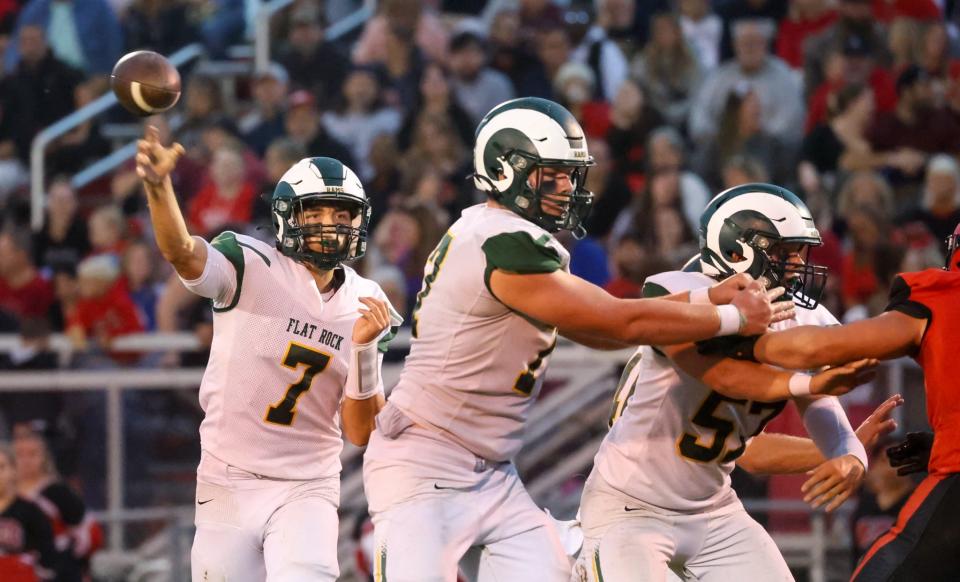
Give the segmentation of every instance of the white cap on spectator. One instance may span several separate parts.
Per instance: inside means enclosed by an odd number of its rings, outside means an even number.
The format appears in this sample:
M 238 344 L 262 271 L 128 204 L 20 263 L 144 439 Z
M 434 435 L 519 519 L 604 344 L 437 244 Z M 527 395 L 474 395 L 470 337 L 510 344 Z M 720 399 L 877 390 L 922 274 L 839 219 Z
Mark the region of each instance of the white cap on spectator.
M 927 178 L 933 175 L 946 175 L 953 178 L 955 187 L 955 203 L 960 204 L 960 166 L 954 158 L 950 155 L 941 153 L 931 157 L 927 164 L 926 171 Z M 924 206 L 928 208 L 931 207 L 934 201 L 934 194 L 927 189 L 924 189 Z
M 482 40 L 486 40 L 488 36 L 488 31 L 487 27 L 481 19 L 468 17 L 461 20 L 455 25 L 452 31 L 451 38 L 464 34 L 469 34 Z
M 554 89 L 561 93 L 563 88 L 569 81 L 576 80 L 580 80 L 586 83 L 593 89 L 596 83 L 595 74 L 588 65 L 576 62 L 568 62 L 560 67 L 554 79 Z
M 88 258 L 80 262 L 77 268 L 77 274 L 79 278 L 84 278 L 95 279 L 109 282 L 114 280 L 120 275 L 120 268 L 118 260 L 113 255 L 107 254 L 100 254 Z
M 288 73 L 284 67 L 278 63 L 274 62 L 270 62 L 266 69 L 255 74 L 255 79 L 260 80 L 270 78 L 275 80 L 283 85 L 287 85 L 289 82 L 289 77 Z
M 960 168 L 954 158 L 946 154 L 937 154 L 930 159 L 927 166 L 927 170 L 928 174 L 950 174 L 956 178 L 960 178 Z

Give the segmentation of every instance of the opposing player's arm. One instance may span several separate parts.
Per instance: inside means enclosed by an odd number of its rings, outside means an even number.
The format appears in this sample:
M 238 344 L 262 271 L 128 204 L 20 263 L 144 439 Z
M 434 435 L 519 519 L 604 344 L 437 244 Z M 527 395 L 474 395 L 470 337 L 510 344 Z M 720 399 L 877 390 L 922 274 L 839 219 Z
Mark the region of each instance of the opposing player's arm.
M 829 365 L 834 365 L 866 358 L 887 359 L 913 354 L 920 345 L 927 322 L 926 318 L 917 318 L 898 311 L 889 311 L 875 317 L 841 326 L 822 327 L 804 326 L 760 336 L 754 347 L 753 354 L 758 361 L 790 369 L 809 369 Z
M 161 253 L 183 279 L 192 280 L 199 278 L 203 273 L 207 255 L 207 247 L 199 237 L 192 237 L 189 233 L 175 196 L 170 175 L 183 151 L 182 145 L 176 144 L 169 148 L 163 146 L 159 141 L 159 131 L 151 125 L 146 131 L 145 138 L 138 142 L 138 152 L 136 156 L 137 173 L 143 182 L 156 240 Z

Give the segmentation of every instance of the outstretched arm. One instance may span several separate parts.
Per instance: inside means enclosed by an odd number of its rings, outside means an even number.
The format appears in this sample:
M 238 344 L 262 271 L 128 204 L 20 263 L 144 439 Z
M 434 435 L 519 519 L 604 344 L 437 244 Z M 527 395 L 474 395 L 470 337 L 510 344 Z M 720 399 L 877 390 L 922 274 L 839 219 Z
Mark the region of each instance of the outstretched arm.
M 560 335 L 572 341 L 597 350 L 612 351 L 636 347 L 636 344 L 629 343 L 594 335 L 566 330 L 561 327 L 559 331 Z M 738 286 L 738 282 L 730 281 L 726 284 L 716 285 L 708 289 L 705 299 L 709 299 L 711 303 L 718 304 L 727 303 L 732 297 L 731 292 L 740 288 L 749 282 L 744 276 L 742 286 Z M 689 291 L 658 297 L 659 299 L 681 303 L 690 303 L 691 295 Z
M 659 348 L 684 372 L 727 397 L 767 402 L 774 402 L 794 397 L 789 387 L 794 373 L 756 363 L 700 354 L 694 343 Z M 809 380 L 811 394 L 843 394 L 872 379 L 875 362 L 864 360 L 829 369 L 814 375 Z
M 159 131 L 151 125 L 146 131 L 145 138 L 138 141 L 138 152 L 136 156 L 137 172 L 143 183 L 146 194 L 154 232 L 159 249 L 164 257 L 184 280 L 196 280 L 203 274 L 207 256 L 206 244 L 201 239 L 190 236 L 177 202 L 170 176 L 178 160 L 184 153 L 183 147 L 178 143 L 168 148 L 159 143 Z
M 559 328 L 568 333 L 591 335 L 632 345 L 663 345 L 696 341 L 713 337 L 721 331 L 721 316 L 716 306 L 658 299 L 619 300 L 600 288 L 561 270 L 545 274 L 517 274 L 495 269 L 489 277 L 490 290 L 504 304 L 534 319 Z M 781 294 L 782 290 L 765 293 L 758 282 L 737 294 L 731 303 L 738 308 L 746 323 L 740 326 L 742 331 L 752 330 L 763 331 L 771 321 L 780 318 L 792 305 L 781 306 L 788 302 L 772 305 L 769 300 Z
M 835 365 L 866 358 L 879 359 L 890 359 L 914 353 L 919 346 L 928 320 L 912 317 L 898 311 L 889 311 L 875 317 L 841 326 L 822 327 L 804 326 L 760 336 L 754 347 L 753 354 L 758 361 L 790 369 L 812 369 L 827 365 Z

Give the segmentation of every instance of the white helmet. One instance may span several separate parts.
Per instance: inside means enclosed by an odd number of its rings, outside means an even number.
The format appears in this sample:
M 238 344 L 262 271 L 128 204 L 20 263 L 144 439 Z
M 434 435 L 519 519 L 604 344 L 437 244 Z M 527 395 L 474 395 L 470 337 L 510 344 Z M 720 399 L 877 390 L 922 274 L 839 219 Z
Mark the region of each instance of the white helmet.
M 542 98 L 526 97 L 505 102 L 497 106 L 486 115 L 477 128 L 474 152 L 474 180 L 476 187 L 516 213 L 550 232 L 569 230 L 579 237 L 586 235 L 583 225 L 593 204 L 593 194 L 585 189 L 587 167 L 594 165 L 593 158 L 589 155 L 584 134 L 578 122 L 570 112 L 557 103 Z M 561 215 L 545 213 L 541 205 L 542 196 L 551 194 L 543 190 L 544 180 L 537 180 L 539 185 L 535 191 L 527 180 L 534 173 L 550 167 L 571 171 L 573 191 Z
M 362 257 L 365 252 L 371 208 L 360 180 L 351 169 L 337 160 L 326 157 L 304 158 L 290 168 L 280 179 L 271 197 L 271 208 L 276 237 L 276 245 L 282 254 L 325 270 L 333 269 L 342 262 Z M 305 225 L 302 220 L 304 208 L 319 203 L 341 205 L 350 210 L 353 221 L 351 225 Z M 309 236 L 321 236 L 324 232 L 337 234 L 338 248 L 316 251 L 310 249 L 305 239 Z
M 822 245 L 822 241 L 808 208 L 797 196 L 788 190 L 771 184 L 753 183 L 730 188 L 714 197 L 701 215 L 699 232 L 700 242 L 699 268 L 706 275 L 720 279 L 739 273 L 747 273 L 758 279 L 762 277 L 767 279 L 771 286 L 784 286 L 788 292 L 784 295 L 801 307 L 812 309 L 818 305 L 826 282 L 827 267 L 771 259 L 768 251 L 777 244 L 800 244 L 806 247 Z

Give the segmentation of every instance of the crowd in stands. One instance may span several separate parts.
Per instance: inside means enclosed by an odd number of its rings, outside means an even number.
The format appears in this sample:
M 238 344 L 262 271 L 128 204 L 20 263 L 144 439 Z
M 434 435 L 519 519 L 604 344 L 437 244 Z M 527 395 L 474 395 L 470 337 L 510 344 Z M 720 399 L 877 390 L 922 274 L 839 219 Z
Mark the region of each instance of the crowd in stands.
M 182 103 L 172 115 L 148 120 L 188 149 L 174 180 L 191 232 L 210 237 L 229 227 L 269 238 L 267 206 L 261 200 L 289 164 L 305 155 L 329 155 L 345 161 L 363 179 L 374 206 L 370 251 L 358 269 L 377 278 L 408 313 L 420 284 L 423 258 L 463 208 L 480 201 L 469 180 L 473 129 L 491 106 L 521 94 L 559 100 L 581 120 L 598 163 L 588 177 L 598 201 L 585 240 L 569 240 L 575 272 L 621 296 L 635 295 L 645 273 L 680 265 L 696 251 L 699 212 L 715 192 L 746 181 L 772 181 L 796 190 L 814 210 L 825 244 L 811 258 L 832 267 L 828 304 L 836 313 L 869 314 L 880 308 L 889 276 L 902 268 L 936 264 L 939 243 L 960 217 L 960 183 L 956 155 L 960 149 L 960 63 L 953 3 L 931 0 L 720 0 L 553 2 L 549 0 L 467 1 L 385 0 L 354 41 L 325 39 L 326 11 L 320 0 L 299 0 L 274 23 L 273 61 L 267 69 L 229 84 L 209 75 L 187 74 Z M 130 332 L 181 329 L 181 302 L 163 300 L 174 282 L 152 246 L 139 182 L 130 164 L 77 193 L 69 177 L 113 148 L 94 120 L 60 139 L 48 152 L 47 212 L 41 233 L 22 233 L 24 170 L 37 131 L 99 95 L 111 65 L 125 49 L 150 48 L 168 53 L 199 40 L 216 56 L 225 44 L 242 41 L 243 6 L 231 1 L 79 0 L 8 1 L 0 5 L 0 20 L 6 33 L 5 74 L 0 85 L 0 183 L 7 225 L 0 240 L 0 304 L 13 330 L 25 319 L 44 318 L 52 330 L 67 332 L 79 348 L 108 350 L 111 339 Z
M 355 38 L 326 39 L 329 9 L 322 0 L 298 0 L 273 22 L 272 62 L 268 69 L 227 82 L 212 76 L 185 74 L 182 102 L 172 113 L 147 120 L 187 149 L 173 181 L 191 233 L 210 238 L 227 229 L 271 240 L 269 209 L 262 199 L 288 167 L 304 156 L 336 156 L 358 173 L 374 206 L 367 256 L 355 268 L 378 281 L 409 320 L 427 254 L 465 207 L 482 201 L 470 182 L 473 129 L 495 104 L 519 96 L 541 96 L 561 102 L 582 122 L 596 163 L 587 183 L 598 199 L 583 240 L 559 234 L 572 253 L 572 271 L 619 296 L 637 296 L 646 275 L 680 266 L 696 253 L 700 211 L 720 190 L 747 182 L 771 181 L 793 189 L 809 204 L 825 243 L 809 259 L 831 268 L 825 305 L 847 320 L 877 313 L 884 306 L 888 284 L 895 272 L 942 265 L 942 240 L 960 220 L 960 3 L 953 0 L 499 0 L 383 0 Z M 152 237 L 140 183 L 130 163 L 79 191 L 71 185 L 71 176 L 114 148 L 96 119 L 57 140 L 47 153 L 46 214 L 41 232 L 27 231 L 26 172 L 32 139 L 38 131 L 103 93 L 112 64 L 127 50 L 149 48 L 168 54 L 188 43 L 202 42 L 214 59 L 244 39 L 246 2 L 236 0 L 0 0 L 0 36 L 5 59 L 0 88 L 0 197 L 4 219 L 0 239 L 0 331 L 21 333 L 25 349 L 2 356 L 4 369 L 42 369 L 58 365 L 43 348 L 50 332 L 65 332 L 79 351 L 74 366 L 182 365 L 175 354 L 154 359 L 109 351 L 115 337 L 134 332 L 189 330 L 210 341 L 210 309 L 183 289 L 159 256 Z M 55 426 L 66 408 L 60 397 L 48 396 L 43 406 L 3 406 L 8 427 L 38 416 Z

